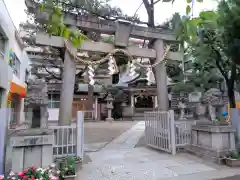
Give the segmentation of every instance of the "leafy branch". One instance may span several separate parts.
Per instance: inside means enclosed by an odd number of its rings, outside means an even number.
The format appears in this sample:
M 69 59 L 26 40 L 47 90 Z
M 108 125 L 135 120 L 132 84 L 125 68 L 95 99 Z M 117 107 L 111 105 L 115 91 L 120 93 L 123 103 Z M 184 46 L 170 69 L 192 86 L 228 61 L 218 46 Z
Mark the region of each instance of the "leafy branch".
M 41 3 L 40 12 L 44 13 L 42 12 L 46 11 L 50 13 L 49 14 L 47 21 L 46 28 L 46 32 L 50 35 L 58 36 L 62 37 L 71 41 L 75 47 L 79 47 L 82 43 L 83 41 L 87 39 L 87 38 L 80 30 L 76 29 L 73 29 L 75 30 L 68 28 L 64 23 L 64 19 L 63 21 L 64 15 L 62 9 L 53 1 L 48 1 L 42 4 Z

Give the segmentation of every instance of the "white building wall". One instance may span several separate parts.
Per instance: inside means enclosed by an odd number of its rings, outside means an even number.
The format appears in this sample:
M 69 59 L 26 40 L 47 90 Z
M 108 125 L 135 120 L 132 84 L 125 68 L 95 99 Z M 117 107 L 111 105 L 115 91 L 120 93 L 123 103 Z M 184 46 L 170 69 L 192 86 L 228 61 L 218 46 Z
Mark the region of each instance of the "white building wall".
M 19 42 L 17 41 L 16 34 L 17 29 L 14 25 L 6 6 L 3 0 L 0 0 L 0 27 L 1 31 L 3 31 L 7 38 L 7 41 L 5 45 L 4 58 L 5 59 L 0 59 L 0 66 L 2 66 L 0 69 L 4 69 L 5 71 L 4 73 L 0 71 L 0 80 L 3 79 L 8 81 L 8 83 L 6 86 L 6 82 L 2 88 L 5 89 L 5 90 L 3 94 L 2 103 L 1 101 L 2 107 L 6 106 L 7 98 L 10 86 L 10 82 L 12 81 L 19 85 L 26 87 L 25 81 L 25 77 L 26 69 L 27 68 L 29 63 L 29 59 L 26 52 L 22 49 Z M 11 48 L 12 50 L 18 58 L 20 62 L 20 70 L 19 77 L 14 74 L 13 75 L 12 68 L 8 65 L 9 59 L 9 52 Z M 24 116 L 23 111 L 24 105 L 24 101 L 22 98 L 21 106 L 20 121 L 24 121 Z M 0 81 L 0 85 L 1 87 L 1 82 Z M 6 70 L 7 68 L 7 72 L 6 74 Z

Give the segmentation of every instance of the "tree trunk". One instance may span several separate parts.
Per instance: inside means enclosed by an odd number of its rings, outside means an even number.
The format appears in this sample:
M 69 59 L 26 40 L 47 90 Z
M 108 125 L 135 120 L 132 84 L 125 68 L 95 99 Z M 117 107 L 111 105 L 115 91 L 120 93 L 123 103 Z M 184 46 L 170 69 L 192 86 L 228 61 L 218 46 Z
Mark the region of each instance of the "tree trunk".
M 234 89 L 235 85 L 235 80 L 237 75 L 236 72 L 236 68 L 237 68 L 235 63 L 233 61 L 231 68 L 231 76 L 229 80 L 227 82 L 228 90 L 228 94 L 229 98 L 230 108 L 236 108 L 235 95 Z
M 230 108 L 236 108 L 235 95 L 234 89 L 233 88 L 229 88 L 232 86 L 229 87 L 228 85 L 228 94 L 229 100 Z
M 72 106 L 74 90 L 75 78 L 76 69 L 76 65 L 75 61 L 71 58 L 70 54 L 66 51 L 65 54 L 64 62 L 63 77 L 63 81 L 61 89 L 60 105 L 59 114 L 59 125 L 66 125 L 71 124 L 72 118 Z M 72 50 L 73 48 L 76 52 L 76 49 L 72 47 Z

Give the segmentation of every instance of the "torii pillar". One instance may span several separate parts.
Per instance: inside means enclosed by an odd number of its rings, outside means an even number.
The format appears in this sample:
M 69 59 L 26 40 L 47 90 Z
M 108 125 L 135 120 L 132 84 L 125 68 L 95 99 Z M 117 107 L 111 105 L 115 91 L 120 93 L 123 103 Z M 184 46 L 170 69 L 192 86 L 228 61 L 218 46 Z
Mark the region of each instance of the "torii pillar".
M 154 68 L 155 72 L 155 79 L 157 86 L 157 95 L 158 105 L 158 109 L 162 111 L 168 111 L 169 105 L 168 95 L 167 82 L 167 76 L 165 63 L 161 63 L 155 66 L 157 67 Z M 154 42 L 154 46 L 153 46 L 156 52 L 156 62 L 159 61 L 163 57 L 164 53 L 164 45 L 163 40 L 158 39 Z
M 61 88 L 60 102 L 59 117 L 59 125 L 67 125 L 71 124 L 72 118 L 72 106 L 74 90 L 75 79 L 76 67 L 76 63 L 75 61 L 68 52 L 69 51 L 65 50 L 64 64 L 63 73 L 63 80 Z M 75 49 L 72 45 L 71 49 L 74 53 L 77 51 L 76 48 Z

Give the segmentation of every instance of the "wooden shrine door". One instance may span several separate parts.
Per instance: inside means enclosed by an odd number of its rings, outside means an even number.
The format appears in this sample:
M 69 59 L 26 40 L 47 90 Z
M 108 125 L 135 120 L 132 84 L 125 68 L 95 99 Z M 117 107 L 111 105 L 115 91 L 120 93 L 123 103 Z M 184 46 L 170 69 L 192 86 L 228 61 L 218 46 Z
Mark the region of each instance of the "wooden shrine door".
M 82 101 L 73 101 L 72 106 L 72 119 L 75 120 L 77 116 L 77 111 L 85 111 L 86 110 L 85 105 Z

